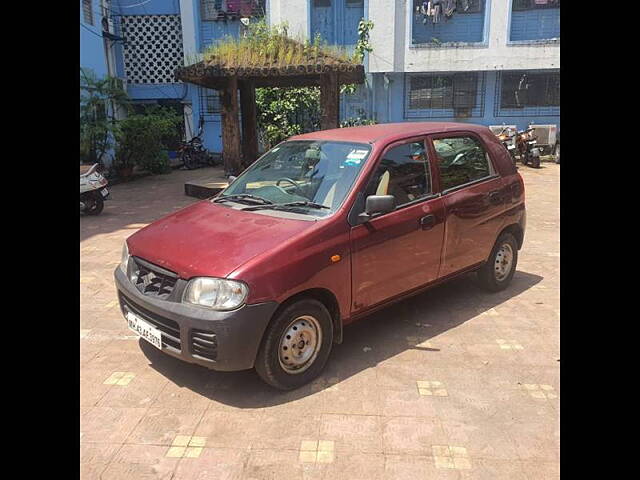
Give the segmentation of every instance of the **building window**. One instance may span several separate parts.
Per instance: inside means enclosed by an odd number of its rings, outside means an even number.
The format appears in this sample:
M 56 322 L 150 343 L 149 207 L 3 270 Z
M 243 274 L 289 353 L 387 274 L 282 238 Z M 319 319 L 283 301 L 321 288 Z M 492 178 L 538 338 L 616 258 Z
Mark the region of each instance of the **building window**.
M 83 0 L 82 4 L 83 10 L 83 16 L 85 24 L 94 25 L 94 21 L 93 10 L 92 0 Z
M 476 106 L 477 86 L 477 75 L 474 73 L 458 73 L 460 74 L 443 75 L 412 76 L 410 80 L 409 103 L 409 109 L 413 110 L 418 109 L 441 109 L 472 108 Z
M 500 107 L 503 109 L 511 109 L 531 107 L 559 107 L 560 103 L 560 72 L 542 73 L 518 72 L 502 73 L 501 86 Z
M 521 11 L 541 9 L 548 8 L 560 8 L 560 0 L 513 0 L 512 7 L 513 11 Z
M 423 0 L 413 0 L 412 29 L 412 44 L 417 45 L 425 44 L 438 45 L 445 43 L 478 43 L 483 41 L 485 14 L 485 0 L 460 0 L 450 3 L 442 1 L 435 8 L 431 2 Z M 431 5 L 431 9 L 427 8 Z
M 203 117 L 209 117 L 219 116 L 221 113 L 221 107 L 219 93 L 217 90 L 208 89 L 204 88 L 199 88 L 200 110 L 200 115 Z
M 233 20 L 242 17 L 253 17 L 265 15 L 265 0 L 200 0 L 201 12 L 201 17 L 202 21 Z

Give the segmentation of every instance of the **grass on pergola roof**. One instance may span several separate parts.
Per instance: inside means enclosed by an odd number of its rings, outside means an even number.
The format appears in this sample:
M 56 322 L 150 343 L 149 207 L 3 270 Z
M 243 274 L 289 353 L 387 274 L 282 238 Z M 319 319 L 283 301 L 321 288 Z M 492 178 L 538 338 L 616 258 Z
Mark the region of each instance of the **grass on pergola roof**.
M 326 45 L 317 35 L 313 42 L 295 40 L 287 36 L 286 27 L 278 26 L 269 27 L 263 22 L 250 25 L 247 36 L 238 38 L 228 36 L 216 44 L 209 47 L 203 54 L 203 62 L 205 66 L 217 66 L 221 68 L 260 68 L 268 67 L 273 68 L 294 67 L 310 65 L 324 65 L 332 67 L 361 65 L 358 61 L 343 48 Z

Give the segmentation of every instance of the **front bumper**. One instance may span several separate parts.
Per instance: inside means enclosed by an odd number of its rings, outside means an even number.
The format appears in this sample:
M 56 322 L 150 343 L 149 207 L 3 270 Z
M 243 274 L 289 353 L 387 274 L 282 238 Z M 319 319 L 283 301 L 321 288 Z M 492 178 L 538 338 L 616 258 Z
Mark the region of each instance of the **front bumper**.
M 236 310 L 227 312 L 217 311 L 159 299 L 140 293 L 118 266 L 114 274 L 121 310 L 124 316 L 128 309 L 163 332 L 163 352 L 187 362 L 201 365 L 214 370 L 225 371 L 232 371 L 248 369 L 253 367 L 263 334 L 278 304 L 271 302 L 244 306 Z

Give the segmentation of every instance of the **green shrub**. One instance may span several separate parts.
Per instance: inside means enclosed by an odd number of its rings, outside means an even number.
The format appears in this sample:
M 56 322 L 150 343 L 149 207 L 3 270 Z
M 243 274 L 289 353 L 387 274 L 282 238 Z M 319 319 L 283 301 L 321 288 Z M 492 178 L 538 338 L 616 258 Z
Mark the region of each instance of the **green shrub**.
M 170 169 L 167 147 L 163 141 L 172 136 L 178 127 L 182 119 L 173 111 L 159 107 L 149 108 L 144 114 L 131 115 L 119 122 L 119 126 L 116 136 L 117 145 L 116 150 L 115 164 L 117 168 L 122 168 L 138 166 L 152 173 L 167 173 Z

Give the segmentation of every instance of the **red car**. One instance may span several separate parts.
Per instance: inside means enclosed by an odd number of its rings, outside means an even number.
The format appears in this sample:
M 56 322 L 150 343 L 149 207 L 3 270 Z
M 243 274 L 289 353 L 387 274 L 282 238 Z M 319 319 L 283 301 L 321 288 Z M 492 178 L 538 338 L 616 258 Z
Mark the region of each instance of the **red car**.
M 216 197 L 198 202 L 155 222 L 129 237 L 124 246 L 122 263 L 114 272 L 121 308 L 130 328 L 168 355 L 213 369 L 227 371 L 254 368 L 262 379 L 279 390 L 300 387 L 321 373 L 334 343 L 341 343 L 344 326 L 382 307 L 464 273 L 476 270 L 480 284 L 492 292 L 507 288 L 515 272 L 518 250 L 522 247 L 526 220 L 523 182 L 507 151 L 487 127 L 454 123 L 415 123 L 411 122 L 327 130 L 296 136 L 268 151 Z

